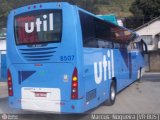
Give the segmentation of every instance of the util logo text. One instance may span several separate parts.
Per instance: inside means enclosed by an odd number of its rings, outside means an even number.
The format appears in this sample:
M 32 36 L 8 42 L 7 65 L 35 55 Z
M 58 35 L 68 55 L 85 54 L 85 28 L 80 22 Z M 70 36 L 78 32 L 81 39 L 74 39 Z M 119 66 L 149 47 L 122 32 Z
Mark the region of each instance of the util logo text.
M 107 79 L 111 79 L 112 77 L 113 75 L 114 77 L 113 69 L 114 71 L 113 65 L 112 61 L 113 63 L 113 53 L 110 51 L 108 51 L 107 55 L 103 55 L 103 60 L 98 62 L 94 62 L 94 76 L 96 84 L 100 84 L 102 81 L 102 80 L 106 81 Z
M 37 32 L 44 31 L 53 31 L 54 28 L 53 23 L 53 13 L 49 13 L 51 14 L 46 15 L 48 14 L 42 15 L 42 18 L 36 18 L 36 21 L 29 22 L 25 23 L 25 32 L 28 33 L 32 33 L 34 31 L 35 27 Z M 49 28 L 46 27 L 49 26 Z M 40 28 L 44 27 L 43 28 L 43 29 Z M 48 22 L 49 20 L 49 24 Z

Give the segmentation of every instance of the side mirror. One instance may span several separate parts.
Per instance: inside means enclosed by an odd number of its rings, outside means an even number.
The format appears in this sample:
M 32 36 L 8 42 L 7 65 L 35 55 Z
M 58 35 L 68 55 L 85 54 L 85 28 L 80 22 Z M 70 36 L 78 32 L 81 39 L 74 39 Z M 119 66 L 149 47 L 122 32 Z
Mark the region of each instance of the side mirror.
M 144 54 L 148 52 L 147 44 L 144 42 L 145 41 L 141 39 L 142 46 L 143 52 Z

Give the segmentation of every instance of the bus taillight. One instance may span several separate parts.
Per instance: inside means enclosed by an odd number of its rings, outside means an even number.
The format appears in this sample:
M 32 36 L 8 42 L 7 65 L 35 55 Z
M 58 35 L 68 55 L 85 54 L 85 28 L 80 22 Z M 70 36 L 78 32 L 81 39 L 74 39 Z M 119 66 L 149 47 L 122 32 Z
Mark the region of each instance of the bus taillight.
M 73 72 L 72 79 L 72 83 L 71 94 L 71 98 L 74 99 L 78 99 L 78 72 L 76 67 Z
M 12 78 L 9 68 L 7 71 L 8 86 L 8 92 L 9 96 L 13 96 L 13 91 Z

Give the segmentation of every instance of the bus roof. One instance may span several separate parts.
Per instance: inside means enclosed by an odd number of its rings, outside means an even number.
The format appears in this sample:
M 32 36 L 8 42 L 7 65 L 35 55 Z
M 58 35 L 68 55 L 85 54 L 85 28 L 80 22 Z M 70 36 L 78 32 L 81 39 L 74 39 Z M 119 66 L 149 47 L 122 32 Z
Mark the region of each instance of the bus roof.
M 126 41 L 124 42 L 129 42 L 131 41 L 133 37 L 137 37 L 138 35 L 134 32 L 124 27 L 120 26 L 119 25 L 114 23 L 110 21 L 105 20 L 103 17 L 100 17 L 83 9 L 75 5 L 72 5 L 67 2 L 50 2 L 46 3 L 41 3 L 30 5 L 29 5 L 15 9 L 10 12 L 14 13 L 14 16 L 24 12 L 29 12 L 35 10 L 39 10 L 47 8 L 48 9 L 63 9 L 63 7 L 70 6 L 74 7 L 73 6 L 77 7 L 77 9 L 82 11 L 96 18 L 106 22 L 107 24 L 113 28 L 112 31 L 119 37 L 123 36 L 123 38 L 127 36 L 129 37 L 127 39 L 122 41 L 122 42 Z M 120 39 L 122 39 L 121 37 Z

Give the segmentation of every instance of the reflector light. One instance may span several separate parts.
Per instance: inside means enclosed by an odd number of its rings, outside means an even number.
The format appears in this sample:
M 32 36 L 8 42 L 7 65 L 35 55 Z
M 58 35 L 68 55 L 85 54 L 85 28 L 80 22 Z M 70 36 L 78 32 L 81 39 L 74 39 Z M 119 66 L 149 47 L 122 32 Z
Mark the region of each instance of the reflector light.
M 12 90 L 11 86 L 10 88 L 9 86 L 9 90 Z
M 34 8 L 36 8 L 36 5 L 34 5 Z
M 12 85 L 12 82 L 8 82 L 8 85 Z
M 73 79 L 73 81 L 77 81 L 78 80 L 76 76 L 74 76 Z
M 72 99 L 75 99 L 76 97 L 77 96 L 73 94 L 72 97 Z
M 71 85 L 74 87 L 78 87 L 76 86 L 78 85 L 77 82 L 75 82 Z
M 28 10 L 29 9 L 32 7 L 28 6 Z
M 8 77 L 9 82 L 11 79 L 11 77 Z
M 13 96 L 13 92 L 11 91 L 9 91 L 9 96 Z
M 12 82 L 12 78 L 9 68 L 7 71 L 8 86 L 8 92 L 9 96 L 13 96 L 13 89 Z
M 76 67 L 75 66 L 72 76 L 72 83 L 71 88 L 72 86 L 71 91 L 71 99 L 78 99 L 78 72 Z
M 72 92 L 76 92 L 76 89 L 73 89 Z
M 41 66 L 42 66 L 42 64 L 35 64 L 35 66 L 38 66 L 36 67 Z

